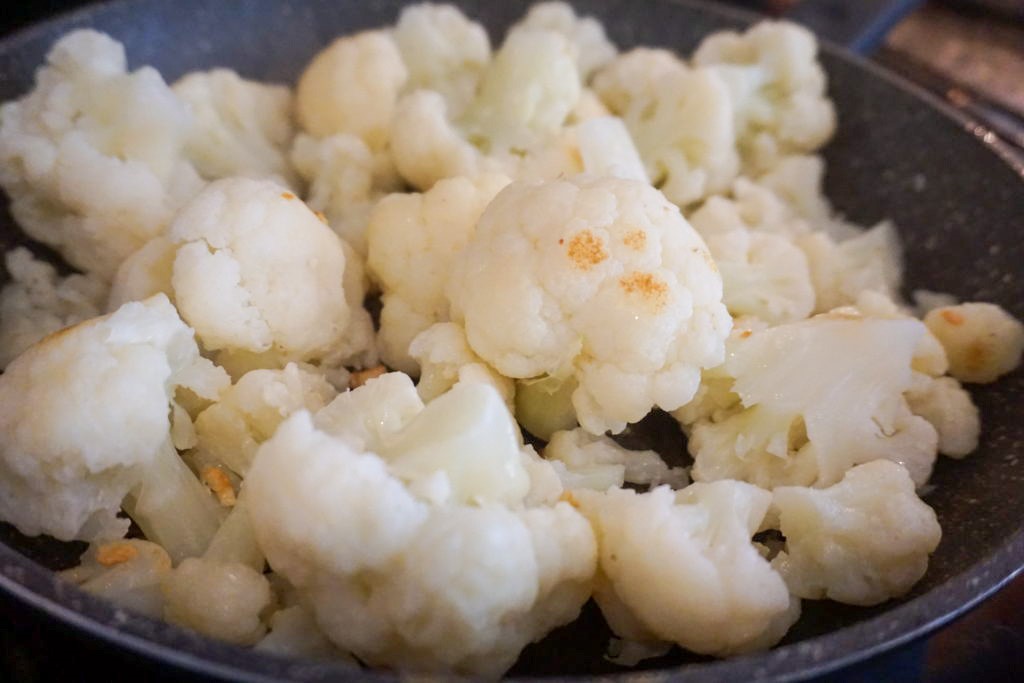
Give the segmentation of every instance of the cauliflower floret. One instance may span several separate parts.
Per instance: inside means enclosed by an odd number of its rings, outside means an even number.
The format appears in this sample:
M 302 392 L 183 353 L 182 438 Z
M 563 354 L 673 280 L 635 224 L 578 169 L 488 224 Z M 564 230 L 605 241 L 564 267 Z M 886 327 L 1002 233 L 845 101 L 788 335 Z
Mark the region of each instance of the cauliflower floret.
M 890 299 L 898 299 L 902 276 L 902 247 L 896 230 L 890 222 L 884 221 L 869 230 L 857 232 L 838 242 L 825 231 L 814 232 L 799 238 L 797 242 L 806 255 L 816 293 L 815 312 L 825 312 L 844 305 L 854 303 L 862 292 L 870 290 L 883 294 Z
M 769 170 L 783 155 L 812 151 L 822 146 L 833 134 L 836 124 L 835 108 L 825 94 L 827 77 L 817 60 L 817 45 L 813 33 L 802 27 L 788 22 L 760 22 L 742 34 L 730 31 L 719 32 L 706 37 L 693 55 L 694 64 L 715 70 L 728 85 L 736 123 L 737 141 L 746 165 L 756 171 Z
M 160 587 L 162 579 L 171 571 L 171 559 L 163 548 L 154 543 L 137 539 L 127 539 L 104 543 L 92 543 L 81 558 L 79 566 L 59 572 L 59 576 L 89 593 L 109 600 L 117 605 L 155 619 L 163 616 L 163 598 Z
M 661 81 L 668 76 L 686 71 L 686 65 L 670 50 L 658 48 L 637 47 L 617 56 L 597 73 L 593 81 L 593 90 L 613 113 L 621 115 L 635 107 L 640 100 L 648 101 L 657 96 Z
M 409 345 L 416 336 L 434 323 L 447 321 L 449 305 L 444 292 L 453 261 L 470 239 L 481 214 L 493 198 L 511 180 L 501 175 L 482 175 L 472 179 L 460 177 L 443 180 L 423 194 L 392 194 L 380 201 L 373 209 L 367 230 L 368 264 L 371 276 L 381 285 L 382 307 L 378 340 L 382 360 L 391 367 L 416 375 L 419 368 L 409 353 Z
M 183 318 L 195 328 L 197 336 L 207 350 L 234 349 L 258 353 L 272 351 L 293 360 L 305 360 L 322 356 L 343 338 L 352 313 L 342 285 L 346 263 L 342 242 L 296 196 L 273 182 L 234 178 L 213 182 L 178 214 L 168 231 L 168 237 L 177 247 L 172 278 L 174 298 Z
M 766 173 L 757 179 L 757 185 L 763 188 L 782 200 L 801 218 L 817 229 L 833 230 L 835 221 L 830 203 L 823 193 L 824 161 L 820 156 L 800 155 L 790 155 L 782 158 Z
M 274 612 L 269 621 L 270 632 L 255 645 L 252 649 L 284 657 L 299 659 L 319 659 L 342 660 L 356 665 L 355 660 L 334 647 L 320 629 L 311 610 L 301 605 L 293 605 Z
M 646 170 L 630 135 L 622 120 L 611 116 L 594 116 L 576 125 L 574 131 L 584 173 L 599 176 L 609 176 L 649 183 Z
M 314 412 L 325 406 L 337 393 L 321 374 L 290 363 L 283 370 L 255 370 L 246 374 L 233 386 L 221 395 L 219 401 L 200 413 L 195 422 L 199 448 L 243 476 L 247 471 L 258 445 L 270 437 L 284 419 L 299 409 L 304 409 Z
M 0 183 L 12 199 L 10 212 L 28 235 L 57 249 L 70 264 L 109 281 L 121 260 L 164 229 L 174 210 L 197 191 L 202 183 L 194 169 L 181 157 L 190 122 L 189 113 L 153 68 L 145 67 L 128 74 L 123 46 L 104 34 L 81 29 L 65 36 L 50 50 L 46 65 L 36 73 L 36 88 L 22 99 L 4 104 L 0 111 Z
M 732 106 L 725 82 L 714 72 L 706 69 L 666 69 L 652 87 L 640 89 L 624 110 L 612 109 L 621 116 L 633 137 L 650 179 L 672 201 L 683 208 L 712 194 L 724 191 L 735 178 L 739 169 L 739 161 L 735 150 Z
M 572 7 L 564 2 L 545 2 L 532 5 L 525 16 L 511 28 L 510 32 L 542 29 L 556 31 L 569 40 L 575 50 L 577 67 L 583 83 L 589 81 L 592 74 L 616 57 L 617 49 L 606 36 L 603 25 L 596 19 L 590 16 L 582 17 L 577 16 Z
M 185 154 L 204 178 L 213 179 L 239 175 L 257 178 L 273 178 L 294 187 L 296 178 L 287 158 L 287 151 L 294 133 L 292 118 L 292 95 L 287 87 L 246 80 L 230 69 L 215 69 L 211 71 L 189 73 L 173 85 L 173 91 L 189 109 L 193 120 L 185 144 Z
M 935 429 L 938 435 L 938 450 L 941 454 L 956 458 L 962 458 L 971 453 L 977 448 L 980 434 L 980 413 L 970 397 L 957 380 L 951 377 L 941 377 L 935 378 L 919 375 L 915 384 L 906 394 L 907 401 L 913 413 L 926 419 Z
M 831 314 L 731 338 L 722 372 L 736 379 L 731 387 L 743 403 L 722 417 L 702 420 L 692 427 L 688 447 L 696 460 L 692 472 L 695 480 L 741 479 L 769 489 L 780 485 L 827 486 L 836 482 L 852 466 L 880 458 L 895 460 L 910 469 L 918 486 L 926 482 L 935 458 L 938 436 L 930 423 L 912 414 L 902 394 L 912 386 L 912 358 L 925 329 L 916 319 L 867 319 L 852 312 L 848 315 Z
M 270 606 L 273 598 L 269 582 L 261 573 L 244 564 L 214 561 L 203 558 L 188 558 L 162 579 L 161 588 L 165 601 L 163 617 L 169 622 L 195 630 L 205 635 L 239 645 L 254 645 L 267 631 L 260 619 L 261 612 Z
M 987 303 L 965 303 L 933 309 L 925 317 L 925 324 L 942 344 L 949 360 L 949 373 L 960 381 L 974 383 L 989 383 L 1019 367 L 1024 349 L 1024 325 L 998 305 Z
M 105 283 L 93 276 L 78 274 L 59 276 L 55 267 L 49 263 L 35 258 L 27 248 L 21 247 L 10 250 L 5 256 L 6 269 L 10 279 L 0 292 L 0 368 L 4 367 L 30 346 L 53 332 L 101 314 L 103 310 L 108 288 Z
M 497 676 L 514 662 L 523 646 L 574 618 L 589 595 L 596 559 L 595 541 L 588 523 L 568 504 L 522 510 L 497 503 L 523 497 L 516 462 L 496 453 L 518 454 L 516 427 L 497 393 L 482 385 L 466 385 L 435 400 L 394 435 L 383 438 L 383 455 L 353 449 L 352 442 L 315 429 L 307 412 L 293 414 L 260 449 L 247 478 L 247 491 L 258 504 L 250 508 L 256 533 L 272 567 L 294 584 L 314 610 L 318 625 L 336 645 L 372 665 L 389 665 L 398 669 Z M 440 505 L 424 494 L 469 475 L 471 470 L 506 486 L 472 485 L 471 489 L 491 492 L 476 503 L 466 504 L 464 496 Z M 347 394 L 350 401 L 391 375 L 385 375 Z M 308 524 L 311 513 L 319 522 Z
M 669 468 L 659 454 L 651 450 L 639 451 L 628 450 L 606 436 L 594 436 L 580 429 L 553 433 L 543 452 L 545 459 L 552 461 L 566 489 L 586 488 L 603 491 L 613 487 L 622 487 L 625 482 L 634 484 L 655 486 L 666 484 L 678 490 L 689 484 L 689 476 L 684 468 Z
M 167 295 L 173 302 L 173 293 L 172 278 L 176 247 L 174 243 L 163 234 L 152 239 L 125 259 L 118 268 L 111 285 L 106 308 L 107 312 L 116 310 L 122 305 L 131 301 L 140 301 L 160 293 Z
M 46 533 L 62 540 L 91 540 L 123 537 L 130 522 L 116 516 L 127 493 L 160 473 L 171 471 L 171 479 L 163 483 L 163 494 L 168 500 L 198 487 L 210 504 L 196 503 L 200 536 L 216 529 L 216 505 L 166 443 L 169 438 L 169 410 L 177 387 L 187 387 L 201 396 L 215 398 L 228 382 L 225 373 L 201 357 L 191 330 L 182 322 L 166 297 L 158 296 L 143 302 L 129 303 L 111 315 L 87 321 L 43 339 L 12 362 L 0 377 L 0 517 L 28 535 Z M 147 517 L 149 497 L 143 491 L 136 494 L 142 507 L 140 517 Z M 191 477 L 191 482 L 175 483 L 175 472 Z M 178 515 L 187 518 L 191 509 L 184 509 Z M 167 546 L 158 535 L 150 539 Z M 177 500 L 185 508 L 189 500 Z
M 369 216 L 375 202 L 386 193 L 399 190 L 401 184 L 389 154 L 385 151 L 373 152 L 358 136 L 342 133 L 318 140 L 306 134 L 298 134 L 291 151 L 291 160 L 298 172 L 310 184 L 306 200 L 310 208 L 323 213 L 332 229 L 364 257 L 366 253 L 366 232 Z
M 426 89 L 441 93 L 454 117 L 459 116 L 472 100 L 481 77 L 491 58 L 490 42 L 486 31 L 481 25 L 466 18 L 459 9 L 451 5 L 436 5 L 425 3 L 404 8 L 394 29 L 393 36 L 408 70 L 407 90 Z
M 581 425 L 590 432 L 621 431 L 627 423 L 638 421 L 656 405 L 671 411 L 688 401 L 697 389 L 701 368 L 719 364 L 731 321 L 721 301 L 721 281 L 703 243 L 674 206 L 650 186 L 635 181 L 581 178 L 540 183 L 515 182 L 497 195 L 481 218 L 473 238 L 457 259 L 448 290 L 454 321 L 463 323 L 473 351 L 507 377 L 573 376 L 579 385 L 571 398 Z
M 314 57 L 300 77 L 296 91 L 296 114 L 302 129 L 316 137 L 325 137 L 340 133 L 349 133 L 360 137 L 372 151 L 387 147 L 391 118 L 399 94 L 409 75 L 397 45 L 388 31 L 375 30 L 338 38 Z
M 415 337 L 409 347 L 410 355 L 420 368 L 420 377 L 416 389 L 423 401 L 429 402 L 459 384 L 476 382 L 489 384 L 497 390 L 507 405 L 513 407 L 515 387 L 511 380 L 499 374 L 475 354 L 469 346 L 463 327 L 453 323 L 436 323 Z
M 344 440 L 355 450 L 375 452 L 381 448 L 384 440 L 398 432 L 424 409 L 425 405 L 410 377 L 402 372 L 391 372 L 370 379 L 357 388 L 341 393 L 325 407 L 315 414 L 315 424 L 318 429 Z
M 391 126 L 393 159 L 401 175 L 418 189 L 426 190 L 439 180 L 459 175 L 473 177 L 483 172 L 502 172 L 512 177 L 556 177 L 562 174 L 578 172 L 580 164 L 572 145 L 566 143 L 564 128 L 582 93 L 571 44 L 559 32 L 539 30 L 512 32 L 484 73 L 476 96 L 459 120 L 451 120 L 443 96 L 431 91 L 414 91 L 400 101 Z
M 783 580 L 749 541 L 758 529 L 771 501 L 771 494 L 745 483 L 731 481 L 692 485 L 676 493 L 665 485 L 642 495 L 627 489 L 612 489 L 603 494 L 591 491 L 576 491 L 576 497 L 598 534 L 601 571 L 608 580 L 607 592 L 597 597 L 603 610 L 609 593 L 650 637 L 638 639 L 638 633 L 622 634 L 632 640 L 664 640 L 698 653 L 722 656 L 767 648 L 777 642 L 798 616 Z
M 785 549 L 771 563 L 783 575 L 792 594 L 807 599 L 830 599 L 849 604 L 869 606 L 903 595 L 925 574 L 929 556 L 936 548 L 941 537 L 941 530 L 933 510 L 916 496 L 914 482 L 900 464 L 878 459 L 849 470 L 840 482 L 822 490 L 797 487 L 779 487 L 773 492 L 773 504 L 779 515 L 780 529 L 786 539 Z

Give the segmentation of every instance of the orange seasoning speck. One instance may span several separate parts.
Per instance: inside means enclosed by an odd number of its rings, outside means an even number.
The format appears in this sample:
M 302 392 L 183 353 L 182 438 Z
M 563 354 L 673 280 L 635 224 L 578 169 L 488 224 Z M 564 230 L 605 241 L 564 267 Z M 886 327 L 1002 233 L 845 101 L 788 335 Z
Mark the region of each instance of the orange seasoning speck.
M 646 233 L 642 230 L 635 230 L 624 235 L 623 242 L 626 246 L 636 251 L 642 251 L 646 245 Z
M 296 195 L 290 192 L 285 191 L 281 195 L 282 199 L 291 200 L 296 199 Z
M 619 281 L 620 286 L 626 294 L 638 295 L 656 310 L 663 308 L 667 301 L 668 293 L 668 286 L 659 278 L 652 273 L 642 272 L 634 272 L 622 277 Z
M 748 338 L 752 335 L 752 331 L 750 330 L 744 330 L 740 335 L 740 337 L 744 339 Z
M 134 559 L 138 554 L 137 549 L 128 543 L 122 542 L 114 542 L 102 545 L 97 549 L 96 558 L 98 563 L 107 567 L 123 563 Z
M 327 218 L 323 212 L 319 211 L 318 211 L 316 212 L 315 213 L 316 217 L 324 224 L 328 224 L 328 222 Z
M 227 507 L 232 507 L 236 504 L 237 500 L 233 487 L 229 478 L 222 468 L 214 466 L 208 466 L 203 469 L 201 473 L 201 479 L 213 492 L 222 506 Z
M 386 366 L 381 365 L 368 369 L 354 372 L 350 375 L 349 386 L 352 389 L 362 386 L 369 380 L 384 375 L 387 371 Z
M 608 254 L 601 239 L 596 236 L 589 230 L 582 230 L 574 235 L 569 241 L 567 252 L 570 260 L 575 267 L 585 271 L 595 266 L 608 258 Z
M 958 326 L 964 323 L 964 317 L 959 313 L 950 309 L 941 310 L 941 315 L 944 320 L 951 325 Z

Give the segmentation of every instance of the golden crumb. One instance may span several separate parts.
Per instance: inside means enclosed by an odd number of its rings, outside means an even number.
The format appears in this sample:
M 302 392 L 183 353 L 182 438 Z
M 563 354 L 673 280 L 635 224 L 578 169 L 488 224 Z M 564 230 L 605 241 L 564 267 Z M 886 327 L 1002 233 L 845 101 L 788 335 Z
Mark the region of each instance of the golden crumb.
M 941 311 L 941 315 L 944 320 L 951 325 L 956 326 L 962 325 L 964 322 L 964 317 L 959 313 L 951 309 L 945 309 Z
M 213 492 L 216 496 L 220 504 L 225 507 L 232 507 L 237 503 L 237 498 L 229 477 L 227 475 L 222 468 L 215 466 L 206 466 L 201 473 L 201 479 Z
M 371 379 L 381 376 L 387 372 L 387 367 L 380 365 L 375 367 L 364 370 L 353 372 L 350 377 L 349 384 L 349 389 L 354 389 L 362 386 Z
M 135 547 L 128 543 L 124 542 L 112 542 L 100 546 L 97 550 L 96 555 L 96 559 L 99 564 L 109 567 L 129 561 L 137 557 L 138 551 Z
M 296 195 L 290 192 L 285 191 L 287 192 L 283 192 L 280 196 L 284 199 L 288 200 L 292 200 L 296 199 Z
M 596 236 L 589 230 L 582 230 L 574 235 L 569 242 L 567 250 L 568 256 L 574 266 L 582 270 L 587 270 L 607 259 L 608 254 L 601 239 Z
M 641 230 L 634 230 L 623 236 L 622 241 L 628 247 L 636 251 L 641 251 L 645 248 L 647 236 L 645 231 Z
M 653 307 L 656 311 L 661 310 L 666 305 L 668 296 L 668 285 L 655 275 L 647 272 L 633 272 L 619 279 L 620 286 L 626 294 L 637 294 L 647 303 Z
M 740 338 L 744 339 L 748 338 L 752 335 L 752 331 L 750 330 L 745 330 L 740 334 Z

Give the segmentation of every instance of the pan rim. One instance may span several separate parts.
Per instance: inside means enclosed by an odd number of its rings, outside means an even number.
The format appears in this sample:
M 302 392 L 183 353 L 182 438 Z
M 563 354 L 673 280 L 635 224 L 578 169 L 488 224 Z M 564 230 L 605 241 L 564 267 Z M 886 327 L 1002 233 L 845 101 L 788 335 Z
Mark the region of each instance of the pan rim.
M 654 671 L 638 671 L 588 677 L 516 678 L 511 680 L 677 681 L 702 680 L 715 676 L 755 678 L 766 681 L 801 681 L 825 674 L 898 648 L 938 628 L 974 608 L 1024 571 L 1024 525 L 1020 525 L 999 547 L 936 587 L 887 611 L 844 628 L 760 653 Z M 222 643 L 156 619 L 128 613 L 63 581 L 53 572 L 0 541 L 0 590 L 27 606 L 90 635 L 144 657 L 194 673 L 244 681 L 271 681 L 294 675 L 299 680 L 396 680 L 395 676 L 338 663 L 295 660 Z M 906 92 L 959 126 L 1024 179 L 1024 163 L 998 136 L 930 92 L 862 56 L 819 37 L 820 50 Z M 149 3 L 154 0 L 104 0 L 21 28 L 0 38 L 0 56 L 17 52 L 19 47 L 60 24 L 79 22 L 97 13 Z M 756 13 L 703 0 L 660 0 L 665 3 L 715 15 L 736 22 L 750 23 L 764 17 Z M 844 640 L 859 644 L 839 657 L 828 658 L 830 651 Z M 893 637 L 887 637 L 882 625 L 896 620 L 901 626 Z M 152 639 L 153 626 L 159 627 L 162 640 Z

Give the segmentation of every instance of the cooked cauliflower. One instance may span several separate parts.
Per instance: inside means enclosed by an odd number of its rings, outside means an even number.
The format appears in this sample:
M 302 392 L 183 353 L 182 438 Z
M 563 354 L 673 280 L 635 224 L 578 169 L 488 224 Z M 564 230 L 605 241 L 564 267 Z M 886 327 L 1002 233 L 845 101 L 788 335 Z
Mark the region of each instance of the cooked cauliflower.
M 975 383 L 989 383 L 1019 367 L 1024 349 L 1024 325 L 998 305 L 986 303 L 964 303 L 959 305 L 942 307 L 931 310 L 924 319 L 929 330 L 938 338 L 945 350 L 949 361 L 949 373 L 959 381 Z
M 61 577 L 89 593 L 108 599 L 117 605 L 152 618 L 160 618 L 163 614 L 163 597 L 161 591 L 161 581 L 170 573 L 172 565 L 170 558 L 164 549 L 152 542 L 136 539 L 126 539 L 109 542 L 93 542 L 80 559 L 80 565 L 58 573 Z
M 731 321 L 721 301 L 720 279 L 702 241 L 672 204 L 643 182 L 583 178 L 536 183 L 516 182 L 499 193 L 482 216 L 472 240 L 458 258 L 448 288 L 453 320 L 463 323 L 473 351 L 508 378 L 570 375 L 579 383 L 571 398 L 581 425 L 590 432 L 621 431 L 627 423 L 638 421 L 655 406 L 671 410 L 687 402 L 697 389 L 701 368 L 719 364 Z
M 545 459 L 553 462 L 565 488 L 570 489 L 585 488 L 604 491 L 612 487 L 622 487 L 625 482 L 634 484 L 655 486 L 666 484 L 678 490 L 689 484 L 689 477 L 684 467 L 669 468 L 659 454 L 650 450 L 638 451 L 625 449 L 607 436 L 595 436 L 579 429 L 553 433 L 543 452 Z
M 715 70 L 727 84 L 736 122 L 736 136 L 745 164 L 756 171 L 769 170 L 783 155 L 813 151 L 821 147 L 833 134 L 836 124 L 835 108 L 825 94 L 826 80 L 825 72 L 817 61 L 817 43 L 811 32 L 795 23 L 759 22 L 742 34 L 726 31 L 713 34 L 705 38 L 693 55 L 693 64 Z
M 0 183 L 11 198 L 10 212 L 28 235 L 57 249 L 70 264 L 107 281 L 112 277 L 120 261 L 164 229 L 174 210 L 198 191 L 202 181 L 181 155 L 191 123 L 189 113 L 156 71 L 147 66 L 129 74 L 123 46 L 106 35 L 92 30 L 78 30 L 63 37 L 49 52 L 46 65 L 37 72 L 35 89 L 19 100 L 4 104 L 0 112 Z
M 405 85 L 406 90 L 427 89 L 441 94 L 453 116 L 458 117 L 473 99 L 481 77 L 491 58 L 490 42 L 486 30 L 478 23 L 470 20 L 455 6 L 424 3 L 403 8 L 392 34 L 408 71 L 408 79 Z
M 391 194 L 378 203 L 371 214 L 367 231 L 368 253 L 367 263 L 371 276 L 381 285 L 382 307 L 378 340 L 382 360 L 391 367 L 413 374 L 418 374 L 418 366 L 409 353 L 409 345 L 417 335 L 435 323 L 447 321 L 449 305 L 444 291 L 454 260 L 471 238 L 481 214 L 496 194 L 511 181 L 505 175 L 479 175 L 473 179 L 461 177 L 442 180 L 424 194 Z
M 608 580 L 608 592 L 652 638 L 638 638 L 637 633 L 623 634 L 632 640 L 661 640 L 675 643 L 694 652 L 721 656 L 765 649 L 776 643 L 797 617 L 800 609 L 793 607 L 784 580 L 759 553 L 750 540 L 759 527 L 771 501 L 771 494 L 746 483 L 728 481 L 693 485 L 676 493 L 664 485 L 641 495 L 632 490 L 612 488 L 605 493 L 578 491 L 574 494 L 597 532 L 601 571 Z M 610 601 L 598 596 L 602 609 Z
M 295 175 L 288 161 L 287 151 L 294 134 L 292 118 L 292 96 L 289 88 L 244 79 L 230 69 L 215 69 L 210 71 L 189 73 L 173 85 L 172 90 L 188 108 L 193 118 L 185 142 L 185 154 L 203 177 L 210 180 L 237 175 L 258 178 L 270 178 L 295 186 Z
M 840 480 L 847 470 L 858 464 L 885 457 L 907 466 L 919 486 L 926 482 L 935 459 L 938 435 L 930 423 L 912 413 L 903 395 L 912 385 L 912 361 L 925 327 L 913 318 L 879 319 L 851 313 L 825 315 L 731 338 L 722 372 L 735 379 L 731 390 L 740 397 L 741 404 L 716 417 L 704 418 L 691 427 L 688 448 L 696 460 L 691 474 L 696 480 L 741 479 L 769 489 L 780 485 L 827 486 Z
M 531 6 L 524 17 L 510 28 L 510 32 L 533 30 L 549 30 L 558 32 L 569 40 L 575 51 L 578 71 L 583 82 L 588 82 L 592 74 L 617 56 L 617 49 L 606 36 L 603 25 L 591 16 L 581 17 L 577 16 L 572 7 L 564 2 L 542 2 Z
M 126 495 L 135 489 L 137 520 L 151 539 L 165 546 L 160 525 L 178 523 L 161 515 L 163 501 L 177 500 L 179 520 L 196 523 L 194 544 L 202 545 L 217 527 L 216 506 L 167 443 L 170 431 L 169 412 L 176 387 L 187 387 L 201 396 L 215 397 L 228 382 L 225 373 L 200 356 L 191 330 L 183 323 L 165 297 L 158 296 L 144 302 L 127 304 L 109 316 L 89 320 L 45 338 L 13 361 L 0 378 L 0 517 L 30 536 L 45 533 L 62 540 L 80 539 L 88 541 L 118 538 L 128 530 L 129 520 L 116 516 Z M 153 477 L 170 474 L 159 492 L 147 492 Z M 190 506 L 197 488 L 208 499 Z
M 354 664 L 355 660 L 336 649 L 319 628 L 311 611 L 301 605 L 292 605 L 274 612 L 268 621 L 270 632 L 254 645 L 254 649 L 284 657 L 291 657 L 297 659 L 321 659 L 344 660 Z
M 801 237 L 796 241 L 806 255 L 815 289 L 815 312 L 824 312 L 856 301 L 859 294 L 865 291 L 874 291 L 897 300 L 902 279 L 902 247 L 896 230 L 890 222 L 884 221 L 865 231 L 857 231 L 838 241 L 825 231 L 817 231 Z
M 783 575 L 792 594 L 807 599 L 830 599 L 849 604 L 869 606 L 905 594 L 925 573 L 929 556 L 936 548 L 941 537 L 941 530 L 933 510 L 916 496 L 914 483 L 904 467 L 886 460 L 877 460 L 850 469 L 841 481 L 823 490 L 795 487 L 779 487 L 773 493 L 773 504 L 779 515 L 780 529 L 786 539 L 785 549 L 771 563 Z
M 352 313 L 342 285 L 346 263 L 342 243 L 295 195 L 273 182 L 234 178 L 213 182 L 178 214 L 166 234 L 177 247 L 172 278 L 174 300 L 184 319 L 195 328 L 197 337 L 207 350 L 234 349 L 256 353 L 274 351 L 290 359 L 301 360 L 321 357 L 343 338 Z
M 612 112 L 620 115 L 632 108 L 641 100 L 649 100 L 657 95 L 660 81 L 670 75 L 686 71 L 686 66 L 678 56 L 669 50 L 660 48 L 635 47 L 617 56 L 596 73 L 592 83 L 593 89 L 600 99 Z
M 373 152 L 359 136 L 344 133 L 320 139 L 302 133 L 296 137 L 291 152 L 291 160 L 298 172 L 309 184 L 306 200 L 311 209 L 322 212 L 331 228 L 362 256 L 366 254 L 366 233 L 368 219 L 373 206 L 385 193 L 399 191 L 401 184 L 389 154 L 384 151 Z
M 53 332 L 90 318 L 96 317 L 103 312 L 108 289 L 105 283 L 92 276 L 77 274 L 59 276 L 53 264 L 35 258 L 29 250 L 21 246 L 8 252 L 4 258 L 9 280 L 0 292 L 0 370 L 30 346 Z
M 496 676 L 509 667 L 526 644 L 574 618 L 589 595 L 596 555 L 593 534 L 587 522 L 568 504 L 528 509 L 506 507 L 524 496 L 514 423 L 496 392 L 479 384 L 458 388 L 437 399 L 392 435 L 379 435 L 381 455 L 352 448 L 354 442 L 317 430 L 306 412 L 295 413 L 260 448 L 247 479 L 248 493 L 261 504 L 250 509 L 257 535 L 272 567 L 306 595 L 321 628 L 335 644 L 373 665 L 387 665 L 412 670 Z M 429 502 L 441 488 L 480 490 L 473 503 L 462 494 L 445 504 Z M 388 374 L 339 398 L 370 390 Z M 362 423 L 372 431 L 379 422 Z M 307 523 L 311 513 L 319 523 Z
M 920 376 L 915 379 L 915 384 L 906 394 L 907 401 L 913 413 L 927 420 L 935 429 L 938 435 L 938 450 L 941 454 L 960 459 L 971 453 L 977 448 L 980 434 L 980 413 L 970 397 L 957 380 L 951 377 L 934 377 Z
M 391 117 L 400 91 L 409 76 L 396 42 L 388 31 L 376 30 L 338 38 L 314 57 L 300 77 L 297 87 L 295 105 L 298 122 L 307 133 L 321 138 L 340 133 L 348 133 L 360 137 L 372 151 L 387 147 Z
M 195 422 L 199 448 L 240 474 L 245 474 L 259 444 L 269 438 L 284 419 L 299 409 L 304 409 L 314 412 L 325 406 L 337 393 L 321 374 L 290 363 L 282 370 L 254 370 L 242 376 L 234 386 L 222 393 L 218 401 L 200 413 Z
M 462 327 L 453 323 L 437 323 L 415 337 L 409 347 L 410 356 L 420 367 L 420 376 L 415 390 L 425 402 L 429 402 L 459 384 L 476 382 L 489 384 L 497 390 L 507 405 L 512 406 L 516 387 L 512 381 L 498 373 L 474 353 L 469 345 Z
M 455 176 L 473 177 L 483 172 L 501 172 L 513 177 L 556 177 L 563 173 L 579 171 L 579 161 L 571 145 L 566 144 L 563 129 L 581 96 L 581 85 L 571 45 L 559 32 L 538 29 L 511 33 L 483 74 L 476 96 L 457 120 L 453 118 L 443 97 L 435 92 L 423 90 L 407 94 L 398 104 L 391 126 L 393 159 L 400 174 L 418 189 L 426 190 L 439 180 Z

